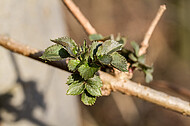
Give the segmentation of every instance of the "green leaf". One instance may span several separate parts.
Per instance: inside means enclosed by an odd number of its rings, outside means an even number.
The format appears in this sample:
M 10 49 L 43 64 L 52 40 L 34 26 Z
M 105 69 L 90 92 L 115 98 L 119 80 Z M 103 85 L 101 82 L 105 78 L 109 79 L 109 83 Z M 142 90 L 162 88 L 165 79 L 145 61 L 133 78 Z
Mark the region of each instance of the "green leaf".
M 77 54 L 78 47 L 74 40 L 69 37 L 63 37 L 53 40 L 51 40 L 51 41 L 61 45 L 65 48 L 70 55 L 75 57 Z
M 71 59 L 68 63 L 68 67 L 70 71 L 76 71 L 77 67 L 80 63 L 80 60 L 75 59 L 77 60 L 73 59 Z
M 125 37 L 121 37 L 119 33 L 116 38 L 116 40 L 120 45 L 121 43 L 123 48 L 127 42 L 127 41 Z
M 98 46 L 99 48 L 102 44 L 102 42 L 93 42 L 90 49 L 90 56 L 93 61 L 94 57 L 95 56 L 98 49 Z
M 127 69 L 127 62 L 125 58 L 126 57 L 124 57 L 117 52 L 115 52 L 111 54 L 112 58 L 111 64 L 116 68 L 121 71 L 125 72 L 129 71 Z
M 102 55 L 104 56 L 99 56 L 98 58 L 99 62 L 105 65 L 109 65 L 111 63 L 112 59 L 113 58 L 109 55 Z
M 102 87 L 103 85 L 101 80 L 99 76 L 94 75 L 94 77 L 93 78 L 89 78 L 87 81 L 87 83 L 89 83 L 99 86 L 97 87 Z
M 117 42 L 113 40 L 107 40 L 102 44 L 103 45 L 99 47 L 97 52 L 97 56 L 100 56 L 101 54 L 101 56 L 110 54 L 116 51 L 121 50 L 122 44 L 120 44 Z
M 137 61 L 137 59 L 132 52 L 131 54 L 130 52 L 129 57 L 130 59 L 135 62 Z
M 139 52 L 139 46 L 136 42 L 132 41 L 131 44 L 135 52 L 135 54 L 138 58 L 139 54 L 138 55 Z
M 100 34 L 93 34 L 89 35 L 89 40 L 92 41 L 99 40 L 103 39 L 103 36 Z
M 101 96 L 101 91 L 102 83 L 101 79 L 97 76 L 95 75 L 94 77 L 89 79 L 88 81 L 87 79 L 87 82 L 85 86 L 86 86 L 86 89 L 88 92 L 89 93 L 93 96 Z
M 142 55 L 138 57 L 138 62 L 142 63 L 143 65 L 145 62 L 145 55 Z
M 86 80 L 94 76 L 94 75 L 99 69 L 99 67 L 97 66 L 89 66 L 89 65 L 86 61 L 85 63 L 81 65 L 78 69 L 79 72 L 83 79 L 84 78 Z
M 70 57 L 70 55 L 68 53 L 61 45 L 56 44 L 54 45 L 53 45 L 47 48 L 43 54 L 40 58 L 51 61 L 56 61 L 63 60 L 65 58 Z
M 145 79 L 146 83 L 150 83 L 153 79 L 153 77 L 151 73 L 147 72 L 145 72 Z
M 96 97 L 91 95 L 86 91 L 85 90 L 81 96 L 81 101 L 86 105 L 94 105 L 95 101 L 96 101 Z
M 87 92 L 88 90 L 88 94 L 89 93 L 93 96 L 101 96 L 101 88 L 100 88 L 95 85 L 88 83 L 85 85 Z
M 69 85 L 75 82 L 84 81 L 82 77 L 78 74 L 76 73 L 71 74 L 68 78 L 67 81 L 66 85 L 67 84 Z
M 84 81 L 78 82 L 77 81 L 73 82 L 73 83 L 69 85 L 69 89 L 67 91 L 67 95 L 78 95 L 80 94 L 84 91 L 85 87 L 85 83 L 84 85 L 85 82 Z

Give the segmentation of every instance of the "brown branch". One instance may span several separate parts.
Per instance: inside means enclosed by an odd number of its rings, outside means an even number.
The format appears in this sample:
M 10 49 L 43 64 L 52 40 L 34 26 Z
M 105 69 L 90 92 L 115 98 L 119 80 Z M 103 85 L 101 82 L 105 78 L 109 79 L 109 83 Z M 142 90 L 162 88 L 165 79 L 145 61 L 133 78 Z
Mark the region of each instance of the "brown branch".
M 97 33 L 96 31 L 90 23 L 81 12 L 77 6 L 71 1 L 73 0 L 62 0 L 62 1 L 65 5 L 75 18 L 81 25 L 87 33 L 88 35 L 92 34 L 96 34 Z
M 113 91 L 118 91 L 126 94 L 129 95 L 135 96 L 150 102 L 166 108 L 177 112 L 182 113 L 185 115 L 186 115 L 190 116 L 190 103 L 186 101 L 180 99 L 176 97 L 171 96 L 165 93 L 154 90 L 150 88 L 137 83 L 129 80 L 125 81 L 115 78 L 111 75 L 100 71 L 100 76 L 103 82 L 106 83 L 110 83 L 113 89 Z
M 28 46 L 21 44 L 20 44 L 16 42 L 12 39 L 8 37 L 0 35 L 0 45 L 5 48 L 13 52 L 26 56 L 39 61 L 50 65 L 58 68 L 63 70 L 67 70 L 68 71 L 67 65 L 65 60 L 61 62 L 56 61 L 52 62 L 43 60 L 44 59 L 39 58 L 43 53 L 43 51 L 40 51 L 36 49 L 32 48 L 31 48 Z
M 158 22 L 166 9 L 166 5 L 161 5 L 158 11 L 156 16 L 152 22 L 149 28 L 144 37 L 144 39 L 141 44 L 141 47 L 139 51 L 139 55 L 141 55 L 145 54 L 147 49 L 149 46 L 149 41 L 152 34 Z
M 100 77 L 105 84 L 110 84 L 110 87 L 108 86 L 107 88 L 111 88 L 114 90 L 112 91 L 117 91 L 130 95 L 135 96 L 150 102 L 157 104 L 161 106 L 177 112 L 183 113 L 185 115 L 190 116 L 190 103 L 188 102 L 175 97 L 170 96 L 166 94 L 152 89 L 141 85 L 135 82 L 133 82 L 129 80 L 125 81 L 121 79 L 119 81 L 118 78 L 112 76 L 106 73 L 99 71 L 99 73 Z M 48 63 L 48 64 L 61 69 L 64 70 L 68 71 L 66 63 L 61 61 L 59 62 L 43 62 L 45 61 L 39 58 L 40 55 L 41 57 L 42 52 L 24 45 L 16 43 L 15 41 L 7 37 L 1 36 L 0 37 L 0 45 L 9 50 L 31 58 L 39 61 L 44 63 Z M 105 95 L 107 94 L 102 94 Z

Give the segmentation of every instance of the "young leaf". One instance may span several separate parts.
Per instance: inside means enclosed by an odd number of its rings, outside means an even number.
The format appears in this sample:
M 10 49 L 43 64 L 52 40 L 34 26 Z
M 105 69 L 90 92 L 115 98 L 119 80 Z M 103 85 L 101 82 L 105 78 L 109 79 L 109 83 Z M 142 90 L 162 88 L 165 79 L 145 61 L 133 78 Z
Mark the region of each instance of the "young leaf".
M 122 44 L 120 44 L 117 42 L 113 40 L 107 40 L 102 44 L 103 45 L 99 47 L 97 52 L 97 56 L 101 56 L 110 54 L 116 51 L 121 50 Z
M 79 72 L 83 79 L 84 78 L 86 80 L 94 76 L 94 75 L 99 69 L 99 67 L 97 66 L 89 66 L 89 65 L 86 61 L 85 63 L 81 65 L 78 69 Z
M 139 51 L 139 46 L 136 42 L 132 41 L 131 44 L 135 52 L 135 54 L 138 58 L 139 53 L 138 55 Z
M 71 56 L 75 57 L 77 54 L 78 47 L 74 40 L 69 37 L 63 37 L 53 40 L 51 40 L 51 41 L 61 45 L 64 47 Z
M 116 68 L 121 71 L 125 72 L 129 71 L 127 69 L 127 62 L 125 58 L 126 57 L 124 57 L 117 52 L 115 52 L 111 54 L 112 58 L 111 64 Z
M 130 52 L 129 57 L 130 59 L 135 62 L 137 61 L 137 59 L 132 52 L 131 54 Z
M 99 40 L 103 39 L 103 36 L 100 34 L 93 34 L 89 35 L 89 40 L 92 41 Z
M 102 55 L 104 56 L 99 56 L 98 58 L 99 62 L 105 65 L 109 65 L 111 63 L 112 59 L 113 58 L 109 55 Z
M 86 91 L 85 90 L 81 96 L 81 101 L 86 105 L 93 105 L 95 102 L 96 101 L 96 97 L 91 95 Z
M 88 83 L 84 86 L 86 86 L 86 90 L 89 91 L 87 92 L 93 96 L 101 96 L 101 89 L 95 85 L 90 83 Z
M 78 74 L 76 73 L 74 73 L 70 75 L 67 80 L 66 84 L 70 85 L 71 84 L 75 82 L 84 81 L 82 77 Z
M 101 96 L 101 89 L 102 83 L 101 79 L 97 76 L 95 75 L 94 77 L 89 79 L 88 81 L 87 79 L 87 82 L 85 86 L 86 86 L 86 89 L 88 92 L 89 93 L 93 96 Z
M 102 45 L 102 42 L 93 42 L 90 49 L 90 57 L 93 61 L 95 54 L 96 56 L 96 53 L 98 49 L 98 47 Z
M 127 41 L 125 37 L 121 37 L 119 33 L 116 38 L 116 40 L 120 45 L 121 43 L 123 48 L 124 47 Z
M 77 60 L 73 59 L 71 59 L 68 63 L 68 67 L 70 71 L 76 71 L 77 67 L 80 63 L 80 60 L 75 59 Z
M 56 61 L 63 60 L 65 58 L 70 57 L 70 56 L 67 51 L 63 48 L 63 46 L 56 44 L 54 45 L 53 45 L 47 48 L 43 54 L 40 58 L 51 61 Z
M 85 87 L 84 81 L 78 82 L 74 81 L 76 82 L 73 82 L 73 83 L 69 85 L 69 89 L 67 91 L 67 95 L 78 95 L 82 93 L 84 91 Z
M 142 64 L 146 63 L 145 62 L 145 55 L 142 55 L 138 57 L 138 62 Z
M 87 81 L 87 83 L 92 83 L 90 84 L 97 85 L 98 87 L 102 87 L 103 85 L 101 80 L 99 76 L 94 75 L 94 77 L 93 78 L 89 78 Z
M 146 83 L 150 83 L 153 79 L 153 77 L 151 73 L 147 72 L 145 72 L 145 79 Z

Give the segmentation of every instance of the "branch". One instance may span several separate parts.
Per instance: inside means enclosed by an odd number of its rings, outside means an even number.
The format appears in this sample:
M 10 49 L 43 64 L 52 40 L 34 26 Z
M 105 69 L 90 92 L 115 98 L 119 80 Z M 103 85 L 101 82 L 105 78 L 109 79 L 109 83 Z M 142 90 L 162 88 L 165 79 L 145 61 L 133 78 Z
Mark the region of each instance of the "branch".
M 144 39 L 141 44 L 141 47 L 139 51 L 139 55 L 141 55 L 145 54 L 147 49 L 149 46 L 149 41 L 152 34 L 158 22 L 166 9 L 166 5 L 161 5 L 158 11 L 156 16 L 152 22 L 149 28 L 144 37 Z
M 128 95 L 130 95 L 135 96 L 150 102 L 153 103 L 158 104 L 156 105 L 162 106 L 168 109 L 170 109 L 177 112 L 182 113 L 185 115 L 186 115 L 190 116 L 190 103 L 186 101 L 182 100 L 179 98 L 168 95 L 165 93 L 157 91 L 145 86 L 139 84 L 135 82 L 129 80 L 125 81 L 115 78 L 111 75 L 100 71 L 100 76 L 103 82 L 106 83 L 110 83 L 113 89 L 113 91 L 119 91 Z
M 170 96 L 164 93 L 157 91 L 145 86 L 143 86 L 135 82 L 129 80 L 125 81 L 123 80 L 119 80 L 116 78 L 106 73 L 99 71 L 100 78 L 101 78 L 104 83 L 104 86 L 107 82 L 108 83 L 110 84 L 113 91 L 117 91 L 130 95 L 138 97 L 142 99 L 156 104 L 174 111 L 181 113 L 185 115 L 190 116 L 190 103 L 188 102 L 172 96 Z M 41 62 L 46 63 L 45 61 L 40 59 L 39 56 L 41 56 L 42 52 L 24 45 L 16 43 L 15 41 L 7 37 L 1 36 L 0 37 L 0 45 L 9 50 L 13 52 L 18 53 L 27 57 L 37 60 Z M 60 62 L 47 62 L 48 64 L 61 69 L 64 70 L 68 71 L 66 62 L 62 63 L 64 62 L 58 61 Z
M 17 43 L 12 39 L 8 37 L 0 35 L 0 45 L 5 48 L 11 51 L 31 58 L 39 61 L 50 65 L 58 68 L 63 70 L 67 70 L 68 72 L 67 63 L 66 65 L 66 60 L 65 60 L 61 62 L 56 61 L 50 62 L 51 61 L 46 61 L 38 57 L 42 56 L 43 52 L 33 48 L 31 48 L 28 46 Z
M 65 5 L 75 18 L 81 25 L 87 33 L 88 35 L 92 34 L 96 34 L 97 33 L 96 31 L 90 23 L 81 12 L 77 6 L 71 1 L 73 0 L 62 0 L 62 1 Z

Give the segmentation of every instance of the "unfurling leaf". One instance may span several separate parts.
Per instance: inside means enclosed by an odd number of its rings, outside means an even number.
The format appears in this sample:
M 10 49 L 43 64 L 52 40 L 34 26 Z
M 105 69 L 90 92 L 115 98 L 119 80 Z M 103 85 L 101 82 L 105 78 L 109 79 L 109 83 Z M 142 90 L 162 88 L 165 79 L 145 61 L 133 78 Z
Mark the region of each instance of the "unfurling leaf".
M 126 72 L 128 72 L 127 67 L 127 62 L 125 58 L 126 57 L 124 57 L 117 52 L 115 52 L 111 54 L 112 58 L 111 64 L 116 68 L 121 71 Z
M 105 65 L 109 65 L 111 63 L 112 59 L 113 58 L 109 55 L 102 55 L 104 56 L 99 56 L 98 58 L 99 62 Z
M 63 37 L 53 40 L 51 40 L 51 41 L 61 45 L 65 48 L 70 55 L 74 57 L 77 55 L 78 47 L 74 40 L 69 37 Z
M 94 76 L 94 75 L 99 69 L 99 67 L 97 66 L 89 66 L 89 65 L 86 61 L 85 63 L 81 65 L 78 69 L 79 72 L 83 79 L 84 78 L 86 80 Z
M 130 59 L 135 62 L 137 61 L 137 57 L 135 57 L 133 53 L 130 53 L 129 56 Z
M 102 42 L 93 42 L 90 48 L 90 57 L 93 61 L 95 54 L 96 56 L 96 53 L 98 49 L 98 46 L 99 48 L 102 44 Z
M 73 82 L 73 83 L 69 85 L 69 89 L 67 91 L 67 95 L 77 95 L 81 94 L 84 90 L 85 88 L 85 84 L 84 83 L 86 82 L 82 81 L 80 82 Z
M 136 42 L 132 41 L 131 44 L 135 52 L 135 54 L 138 58 L 139 54 L 138 55 L 139 52 L 139 46 Z
M 107 40 L 102 44 L 103 45 L 99 47 L 97 52 L 97 56 L 101 56 L 110 54 L 116 51 L 121 50 L 122 44 L 120 44 L 117 42 L 113 40 Z
M 73 59 L 71 59 L 68 63 L 68 67 L 70 71 L 76 71 L 77 67 L 80 63 L 80 60 L 75 59 L 77 60 Z
M 63 60 L 65 58 L 70 57 L 70 56 L 67 51 L 63 48 L 63 46 L 56 44 L 54 45 L 53 45 L 47 48 L 43 54 L 40 58 L 51 61 L 56 61 Z
M 81 96 L 81 101 L 86 105 L 93 105 L 95 102 L 96 101 L 96 97 L 91 95 L 86 91 L 85 90 Z
M 125 37 L 121 37 L 119 33 L 117 37 L 116 36 L 116 40 L 120 45 L 121 43 L 123 48 L 127 42 L 126 38 Z
M 103 36 L 100 34 L 93 34 L 89 35 L 89 40 L 92 41 L 99 40 L 103 39 Z

